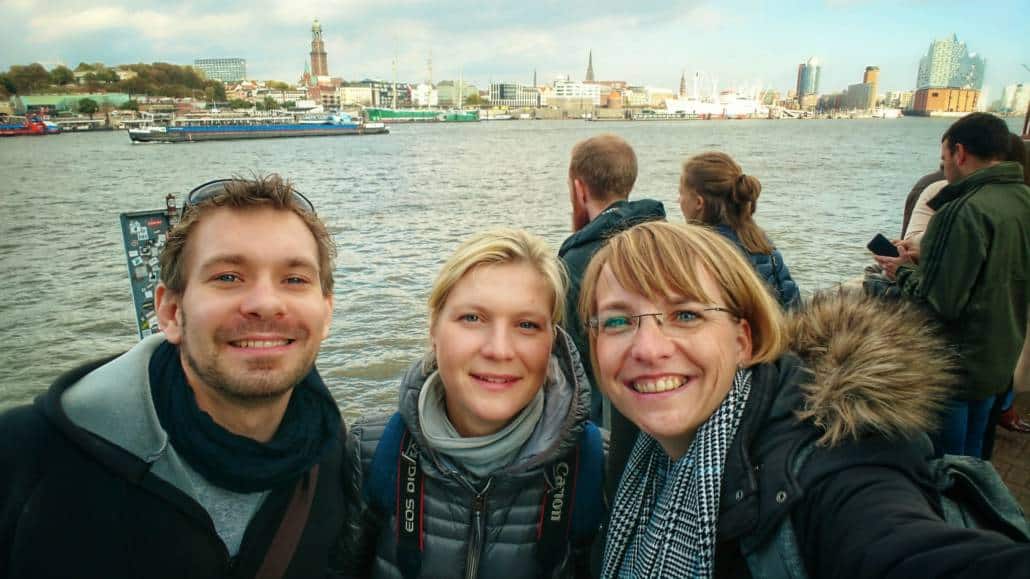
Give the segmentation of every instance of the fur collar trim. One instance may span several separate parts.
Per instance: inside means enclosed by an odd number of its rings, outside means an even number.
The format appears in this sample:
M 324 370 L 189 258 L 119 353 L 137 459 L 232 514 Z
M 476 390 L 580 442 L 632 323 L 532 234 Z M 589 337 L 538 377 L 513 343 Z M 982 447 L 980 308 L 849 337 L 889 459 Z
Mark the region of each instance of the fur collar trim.
M 817 294 L 788 319 L 791 348 L 802 360 L 810 378 L 801 385 L 805 400 L 798 418 L 810 421 L 822 431 L 819 443 L 826 446 L 835 446 L 849 439 L 856 439 L 875 433 L 891 438 L 909 438 L 936 428 L 936 418 L 943 403 L 951 394 L 956 380 L 954 358 L 941 337 L 937 325 L 921 309 L 905 301 L 888 301 L 858 292 L 841 289 Z

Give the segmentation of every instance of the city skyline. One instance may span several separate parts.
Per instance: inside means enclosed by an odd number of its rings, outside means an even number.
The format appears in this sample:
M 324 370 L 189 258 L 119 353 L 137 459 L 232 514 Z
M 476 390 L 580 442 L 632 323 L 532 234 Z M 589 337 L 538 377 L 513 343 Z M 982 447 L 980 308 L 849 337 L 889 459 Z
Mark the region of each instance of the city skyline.
M 689 80 L 698 70 L 718 79 L 720 88 L 763 86 L 785 93 L 796 86 L 798 64 L 814 56 L 821 62 L 819 90 L 823 93 L 837 92 L 860 80 L 867 65 L 880 67 L 880 91 L 916 89 L 919 62 L 932 41 L 953 35 L 986 60 L 985 88 L 990 101 L 1001 97 L 1003 86 L 1029 80 L 1030 41 L 1025 33 L 1025 6 L 1021 0 L 999 0 L 988 13 L 961 2 L 850 0 L 807 0 L 773 6 L 733 0 L 718 3 L 687 0 L 624 2 L 570 0 L 560 5 L 536 0 L 491 7 L 455 0 L 428 2 L 405 0 L 323 2 L 303 0 L 286 5 L 265 0 L 244 3 L 199 1 L 172 7 L 149 0 L 48 0 L 41 4 L 27 0 L 9 0 L 0 5 L 0 20 L 8 27 L 0 44 L 0 68 L 37 62 L 49 67 L 99 61 L 109 65 L 159 61 L 191 65 L 196 58 L 240 57 L 246 59 L 249 77 L 297 82 L 310 59 L 311 25 L 316 18 L 321 22 L 332 75 L 351 80 L 392 77 L 395 57 L 399 81 L 420 82 L 428 77 L 427 62 L 431 53 L 434 82 L 460 76 L 484 89 L 490 81 L 531 83 L 535 69 L 542 85 L 564 74 L 582 81 L 591 51 L 596 80 L 621 80 L 676 90 L 684 70 Z

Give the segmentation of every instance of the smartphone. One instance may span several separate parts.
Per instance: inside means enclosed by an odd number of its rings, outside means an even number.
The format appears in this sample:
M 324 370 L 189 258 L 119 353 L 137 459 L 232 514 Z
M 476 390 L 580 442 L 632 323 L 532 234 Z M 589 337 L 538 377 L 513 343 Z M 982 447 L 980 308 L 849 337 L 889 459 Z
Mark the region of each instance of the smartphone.
M 900 253 L 894 244 L 882 234 L 878 234 L 868 243 L 867 248 L 873 253 L 880 256 L 899 257 Z

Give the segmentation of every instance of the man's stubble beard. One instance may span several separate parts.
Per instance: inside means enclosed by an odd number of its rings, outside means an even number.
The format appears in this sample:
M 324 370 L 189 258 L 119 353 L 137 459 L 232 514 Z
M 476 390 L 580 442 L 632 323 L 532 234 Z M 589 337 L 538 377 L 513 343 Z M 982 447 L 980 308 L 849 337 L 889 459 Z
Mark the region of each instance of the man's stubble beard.
M 244 404 L 251 405 L 281 398 L 291 392 L 296 386 L 312 369 L 317 352 L 304 364 L 300 364 L 294 369 L 286 368 L 277 372 L 288 372 L 280 380 L 275 379 L 276 370 L 268 368 L 266 372 L 261 372 L 261 368 L 252 366 L 246 369 L 250 371 L 237 376 L 218 368 L 218 354 L 213 352 L 206 364 L 202 364 L 192 353 L 188 344 L 186 316 L 183 310 L 182 315 L 182 339 L 179 346 L 187 365 L 203 384 L 216 391 L 223 397 Z

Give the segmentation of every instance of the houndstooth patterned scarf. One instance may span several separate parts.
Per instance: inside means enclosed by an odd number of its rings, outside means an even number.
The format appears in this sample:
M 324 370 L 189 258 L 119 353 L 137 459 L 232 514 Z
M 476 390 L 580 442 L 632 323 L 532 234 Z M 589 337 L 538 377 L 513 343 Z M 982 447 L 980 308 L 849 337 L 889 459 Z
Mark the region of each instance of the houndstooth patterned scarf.
M 711 577 L 714 570 L 716 531 L 725 458 L 739 424 L 751 387 L 751 372 L 747 368 L 736 371 L 729 394 L 712 416 L 700 426 L 685 455 L 673 463 L 657 441 L 645 433 L 640 434 L 632 451 L 614 500 L 605 549 L 601 578 L 612 579 L 624 577 L 647 578 Z

